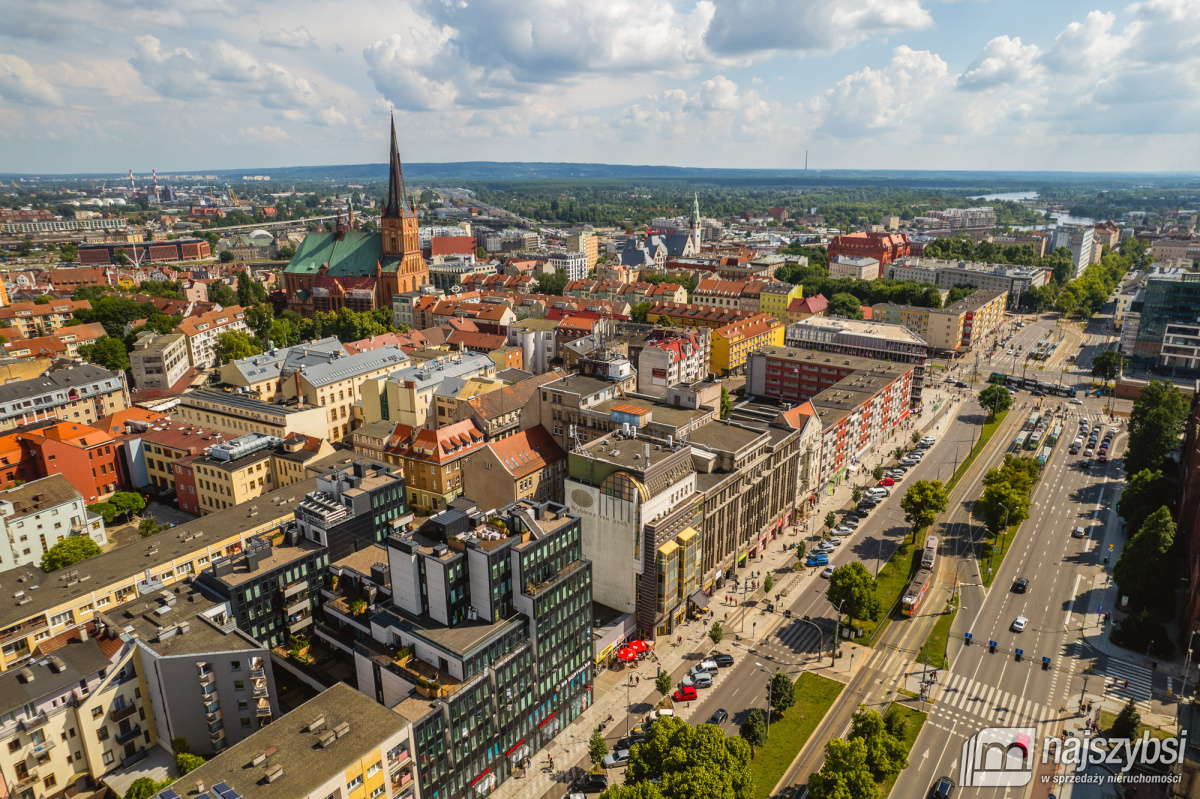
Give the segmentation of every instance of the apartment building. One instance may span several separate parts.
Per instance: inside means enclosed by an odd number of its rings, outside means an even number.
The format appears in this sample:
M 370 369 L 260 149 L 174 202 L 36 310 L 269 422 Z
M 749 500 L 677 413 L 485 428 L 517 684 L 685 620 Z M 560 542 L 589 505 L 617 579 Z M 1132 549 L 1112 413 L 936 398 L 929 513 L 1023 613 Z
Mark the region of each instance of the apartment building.
M 0 672 L 7 672 L 25 663 L 43 642 L 94 619 L 96 612 L 175 585 L 205 568 L 213 558 L 241 550 L 249 538 L 258 533 L 272 531 L 293 518 L 294 503 L 314 489 L 317 481 L 310 479 L 261 498 L 253 507 L 231 508 L 176 527 L 149 540 L 120 547 L 81 562 L 56 574 L 53 578 L 32 565 L 0 572 L 0 591 L 15 599 L 0 609 Z
M 461 407 L 467 405 L 471 399 L 482 396 L 502 388 L 506 385 L 503 381 L 493 378 L 456 378 L 451 380 L 444 380 L 434 392 L 434 401 L 433 416 L 436 426 L 441 427 L 455 423 L 461 415 Z
M 839 256 L 830 260 L 828 265 L 830 278 L 847 278 L 868 281 L 878 279 L 881 275 L 880 263 L 877 259 L 863 256 L 858 257 L 850 256 Z
M 355 459 L 345 465 L 323 471 L 317 478 L 316 488 L 301 501 L 296 510 L 296 526 L 302 538 L 325 547 L 331 561 L 336 562 L 383 542 L 388 536 L 404 531 L 414 518 L 407 501 L 405 478 L 398 469 L 375 459 L 363 461 Z
M 397 347 L 384 347 L 346 355 L 333 354 L 328 362 L 298 367 L 293 370 L 285 366 L 281 374 L 282 386 L 281 396 L 285 402 L 292 401 L 302 405 L 319 406 L 325 410 L 327 427 L 320 437 L 336 442 L 348 439 L 354 418 L 353 410 L 365 381 L 383 377 L 409 363 L 409 357 Z
M 321 406 L 293 401 L 286 404 L 262 401 L 246 394 L 212 389 L 200 389 L 182 394 L 179 404 L 172 411 L 178 421 L 236 437 L 251 432 L 283 438 L 301 435 L 325 439 L 329 431 L 328 411 Z
M 413 365 L 403 365 L 384 374 L 366 379 L 359 386 L 363 422 L 388 421 L 398 422 L 413 427 L 437 427 L 452 421 L 446 416 L 448 403 L 443 403 L 440 407 L 442 414 L 438 416 L 437 392 L 446 383 L 457 385 L 472 379 L 495 379 L 496 363 L 486 354 L 465 352 L 440 355 Z
M 244 308 L 236 305 L 219 310 L 210 311 L 183 319 L 174 331 L 185 335 L 190 366 L 200 370 L 211 368 L 218 365 L 215 347 L 220 333 L 237 331 L 249 334 L 249 329 L 244 320 Z
M 707 328 L 695 328 L 677 332 L 673 330 L 656 330 L 641 349 L 637 361 L 637 387 L 639 393 L 657 397 L 665 396 L 670 386 L 681 384 L 690 384 L 707 378 L 710 372 L 710 351 L 712 338 L 715 334 Z
M 910 254 L 910 244 L 906 235 L 897 233 L 877 232 L 858 232 L 834 237 L 828 245 L 828 257 L 831 262 L 840 257 L 858 258 L 863 257 L 876 260 L 884 267 L 893 261 Z
M 691 304 L 722 309 L 760 313 L 761 292 L 769 284 L 765 281 L 734 281 L 714 279 L 701 279 L 691 294 Z
M 539 754 L 592 703 L 592 616 L 591 565 L 582 552 L 579 518 L 559 504 L 523 502 L 494 511 L 480 512 L 477 505 L 446 511 L 430 519 L 420 531 L 387 539 L 392 600 L 371 619 L 373 641 L 355 645 L 358 689 L 412 722 L 412 742 L 419 796 L 428 797 L 486 793 L 510 778 L 524 759 L 542 760 Z M 457 743 L 451 748 L 444 744 L 449 736 Z M 474 723 L 474 734 L 461 734 Z
M 176 490 L 176 482 L 173 464 L 178 459 L 203 453 L 210 447 L 225 441 L 230 437 L 198 426 L 175 422 L 166 416 L 153 420 L 128 420 L 117 426 L 120 432 L 114 433 L 114 440 L 120 451 L 122 468 L 129 487 L 139 489 L 149 488 L 159 494 L 168 494 Z
M 175 591 L 166 590 L 137 598 L 97 616 L 104 628 L 131 642 L 135 648 L 134 662 L 148 713 L 153 718 L 156 737 L 151 741 L 171 751 L 173 738 L 185 737 L 193 754 L 209 757 L 245 739 L 280 715 L 281 711 L 269 650 L 235 627 L 226 605 L 194 584 L 184 584 Z
M 1007 304 L 1008 292 L 981 290 L 945 308 L 937 309 L 882 303 L 873 307 L 874 318 L 893 324 L 903 325 L 928 342 L 934 352 L 948 353 L 970 348 L 994 331 L 1003 319 Z
M 951 261 L 913 256 L 897 260 L 886 268 L 885 275 L 891 279 L 929 283 L 944 289 L 949 289 L 958 286 L 969 286 L 977 290 L 1001 291 L 1012 296 L 1014 304 L 1019 303 L 1020 296 L 1034 287 L 1045 285 L 1049 278 L 1049 270 L 1040 268 L 976 262 Z
M 298 707 L 277 723 L 258 729 L 187 775 L 181 783 L 212 788 L 223 785 L 227 799 L 293 799 L 300 797 L 342 797 L 346 799 L 415 799 L 414 762 L 410 720 L 380 705 L 344 683 L 338 683 Z
M 47 640 L 20 669 L 0 675 L 0 772 L 10 797 L 30 798 L 72 795 L 99 789 L 102 776 L 144 758 L 156 737 L 155 721 L 133 659 L 134 645 L 115 630 L 89 624 Z
M 124 479 L 119 466 L 120 460 L 119 448 L 109 434 L 95 427 L 65 422 L 40 422 L 21 430 L 17 435 L 36 467 L 36 473 L 40 475 L 62 475 L 84 498 L 89 504 L 105 500 L 123 486 Z
M 767 314 L 757 314 L 749 318 L 715 329 L 712 333 L 710 348 L 710 364 L 713 372 L 723 377 L 744 372 L 747 356 L 756 349 L 766 346 L 779 345 L 783 344 L 785 325 L 775 317 Z
M 464 492 L 463 468 L 465 459 L 484 446 L 483 434 L 470 419 L 434 430 L 386 421 L 373 422 L 360 428 L 355 438 L 355 452 L 402 468 L 410 502 L 414 507 L 439 510 L 447 507 Z
M 580 280 L 586 278 L 590 269 L 588 254 L 581 252 L 567 251 L 563 252 L 551 252 L 548 264 L 553 271 L 566 273 L 568 280 Z
M 87 501 L 62 475 L 52 475 L 0 492 L 0 571 L 31 565 L 39 564 L 46 551 L 65 538 L 72 536 L 88 536 L 100 546 L 106 546 L 108 542 L 103 519 L 87 509 Z
M 807 298 L 792 300 L 788 307 L 787 314 L 787 323 L 791 324 L 801 320 L 816 316 L 822 317 L 828 315 L 829 302 L 821 293 Z
M 566 236 L 566 250 L 571 253 L 582 253 L 586 258 L 585 277 L 589 269 L 596 268 L 599 247 L 597 235 L 590 231 L 583 231 Z
M 3 343 L 3 355 L 12 358 L 78 358 L 80 346 L 93 343 L 108 334 L 100 323 L 74 325 L 60 328 L 43 336 L 27 339 L 21 338 L 16 328 L 3 329 L 4 336 L 9 340 Z
M 21 337 L 26 339 L 48 335 L 58 330 L 73 319 L 75 310 L 91 310 L 90 302 L 83 300 L 57 299 L 45 304 L 27 302 L 11 304 L 0 307 L 0 323 L 6 322 L 13 328 L 20 331 Z
M 123 373 L 109 371 L 87 363 L 72 365 L 46 372 L 38 377 L 6 383 L 0 387 L 0 431 L 48 419 L 57 419 L 87 425 L 129 406 L 129 394 Z
M 146 331 L 139 334 L 130 353 L 131 371 L 136 389 L 143 392 L 152 391 L 166 392 L 170 390 L 183 379 L 191 367 L 188 352 L 187 339 L 182 333 L 158 334 L 152 331 Z
M 485 508 L 502 507 L 524 500 L 563 502 L 563 481 L 566 475 L 566 454 L 543 427 L 538 425 L 497 441 L 489 442 L 467 458 L 464 464 L 464 481 L 467 496 Z
M 913 404 L 919 404 L 927 362 L 931 354 L 931 348 L 921 337 L 903 325 L 823 317 L 811 317 L 786 327 L 784 343 L 787 347 L 904 363 L 914 365 L 912 398 Z
M 943 314 L 959 314 L 962 319 L 962 333 L 961 346 L 969 350 L 977 344 L 983 344 L 986 337 L 994 333 L 1003 321 L 1005 312 L 1008 306 L 1008 292 L 981 290 L 941 310 Z
M 483 433 L 486 441 L 497 441 L 537 425 L 540 417 L 537 395 L 541 386 L 562 378 L 567 374 L 561 370 L 554 370 L 543 375 L 531 376 L 483 395 L 471 398 L 464 404 L 460 404 L 454 421 L 472 420 Z
M 580 375 L 568 375 L 542 385 L 536 399 L 539 406 L 538 422 L 550 431 L 561 448 L 570 452 L 574 446 L 576 435 L 586 442 L 588 438 L 589 419 L 583 414 L 586 410 L 618 396 L 619 387 L 613 382 Z
M 194 505 L 201 516 L 249 502 L 275 490 L 305 479 L 307 467 L 333 453 L 333 447 L 323 439 L 300 436 L 283 439 L 257 433 L 249 433 L 232 440 L 213 442 L 201 453 L 179 458 L 169 466 L 175 475 L 177 496 L 187 495 L 187 505 Z M 193 487 L 195 500 L 191 500 Z
M 235 360 L 221 366 L 220 377 L 224 385 L 244 388 L 264 402 L 272 402 L 282 395 L 282 384 L 285 371 L 289 374 L 303 367 L 330 362 L 334 354 L 341 356 L 349 353 L 336 337 L 331 336 L 294 346 L 281 348 L 274 347 L 266 352 L 246 358 Z
M 647 311 L 646 321 L 650 323 L 700 327 L 717 328 L 745 320 L 757 315 L 757 311 L 729 309 L 723 309 L 693 304 L 655 301 Z

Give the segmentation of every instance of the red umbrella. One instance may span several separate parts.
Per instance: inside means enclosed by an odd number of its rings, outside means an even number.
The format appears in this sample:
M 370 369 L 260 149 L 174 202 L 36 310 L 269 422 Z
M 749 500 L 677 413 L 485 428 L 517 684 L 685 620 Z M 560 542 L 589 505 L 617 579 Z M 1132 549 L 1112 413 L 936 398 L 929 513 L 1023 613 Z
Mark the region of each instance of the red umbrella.
M 632 661 L 636 659 L 637 653 L 632 649 L 628 647 L 623 647 L 617 651 L 617 657 L 622 660 L 627 661 Z
M 639 640 L 634 640 L 628 644 L 628 648 L 639 654 L 648 650 L 649 648 L 645 641 Z

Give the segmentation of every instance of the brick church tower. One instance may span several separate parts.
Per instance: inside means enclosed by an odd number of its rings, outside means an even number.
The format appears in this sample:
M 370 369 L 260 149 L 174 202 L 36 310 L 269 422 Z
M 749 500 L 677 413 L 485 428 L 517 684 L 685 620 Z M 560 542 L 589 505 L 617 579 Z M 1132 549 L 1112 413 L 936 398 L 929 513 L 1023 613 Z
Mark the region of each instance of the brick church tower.
M 381 218 L 382 253 L 381 286 L 384 303 L 383 307 L 391 307 L 391 298 L 396 294 L 415 290 L 429 282 L 428 267 L 421 254 L 417 217 L 406 192 L 399 153 L 394 117 L 391 123 L 391 141 L 388 196 Z

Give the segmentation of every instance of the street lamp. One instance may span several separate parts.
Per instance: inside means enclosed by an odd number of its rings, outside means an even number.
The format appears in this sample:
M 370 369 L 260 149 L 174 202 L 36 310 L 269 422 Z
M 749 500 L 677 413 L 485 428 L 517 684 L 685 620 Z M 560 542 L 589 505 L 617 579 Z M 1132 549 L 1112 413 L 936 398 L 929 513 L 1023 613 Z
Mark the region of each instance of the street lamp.
M 769 738 L 769 729 L 772 705 L 772 681 L 768 680 L 768 702 L 766 726 L 766 737 Z M 756 666 L 764 673 L 770 674 L 762 664 L 756 662 Z
M 1005 517 L 1004 525 L 1002 529 L 1002 537 L 1001 552 L 1003 553 L 1006 545 L 1007 523 L 1010 511 L 1009 507 L 1003 503 L 998 503 L 1000 507 L 1004 508 L 1006 512 Z
M 1182 699 L 1186 694 L 1186 688 L 1192 653 L 1192 637 L 1196 635 L 1199 631 L 1193 630 L 1189 636 L 1187 657 L 1185 661 L 1183 672 L 1183 687 L 1180 695 Z

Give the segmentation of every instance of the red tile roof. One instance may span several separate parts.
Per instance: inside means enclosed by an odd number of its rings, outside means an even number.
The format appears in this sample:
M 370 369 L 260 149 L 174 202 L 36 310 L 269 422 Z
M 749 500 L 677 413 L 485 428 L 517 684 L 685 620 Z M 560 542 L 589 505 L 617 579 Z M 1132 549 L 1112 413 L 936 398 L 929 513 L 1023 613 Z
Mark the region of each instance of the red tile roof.
M 554 463 L 559 462 L 565 458 L 566 454 L 541 424 L 487 445 L 501 465 L 516 480 L 537 472 Z

